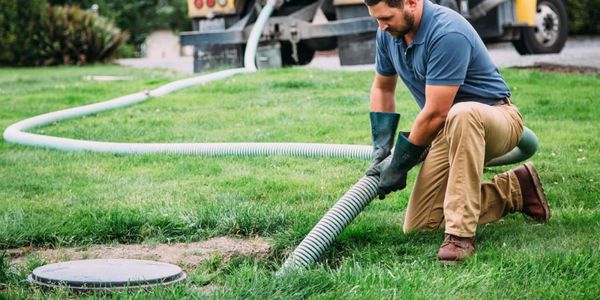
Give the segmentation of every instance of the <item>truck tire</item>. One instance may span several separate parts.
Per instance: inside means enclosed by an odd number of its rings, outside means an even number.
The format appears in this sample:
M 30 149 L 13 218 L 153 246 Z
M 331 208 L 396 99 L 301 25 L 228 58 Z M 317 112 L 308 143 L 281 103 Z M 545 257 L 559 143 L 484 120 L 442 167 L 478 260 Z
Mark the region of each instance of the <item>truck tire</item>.
M 551 53 L 559 53 L 563 48 L 567 39 L 568 27 L 567 11 L 562 0 L 539 0 L 537 6 L 536 23 L 535 27 L 527 27 L 521 29 L 521 35 L 520 39 L 512 41 L 514 46 L 521 55 Z
M 281 41 L 281 57 L 283 66 L 298 65 L 305 65 L 309 63 L 314 58 L 315 50 L 309 47 L 302 41 L 297 43 L 297 50 L 298 60 L 296 61 L 293 57 L 293 51 L 292 44 L 287 41 Z

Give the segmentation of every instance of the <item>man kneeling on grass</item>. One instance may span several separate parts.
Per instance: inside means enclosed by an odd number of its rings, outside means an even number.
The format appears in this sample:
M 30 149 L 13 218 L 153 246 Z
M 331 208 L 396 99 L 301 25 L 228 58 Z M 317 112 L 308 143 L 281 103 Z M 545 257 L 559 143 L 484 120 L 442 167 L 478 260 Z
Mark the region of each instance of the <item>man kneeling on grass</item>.
M 495 176 L 491 182 L 481 183 L 484 165 L 491 160 L 508 152 L 517 145 L 523 130 L 523 123 L 519 111 L 511 102 L 509 89 L 490 57 L 482 41 L 474 29 L 462 16 L 447 8 L 433 4 L 427 0 L 365 0 L 370 15 L 377 20 L 379 27 L 377 33 L 376 73 L 371 92 L 371 124 L 374 144 L 373 161 L 366 173 L 370 175 L 381 175 L 378 190 L 381 199 L 391 192 L 405 188 L 407 172 L 418 163 L 429 146 L 429 151 L 422 165 L 409 201 L 404 224 L 404 232 L 445 228 L 445 237 L 437 256 L 444 264 L 462 261 L 474 252 L 476 225 L 496 221 L 508 213 L 521 212 L 532 221 L 545 222 L 550 218 L 550 212 L 537 172 L 531 163 Z M 400 133 L 391 161 L 382 162 L 391 152 L 399 117 L 395 112 L 395 89 L 398 75 L 413 95 L 421 109 L 407 138 Z

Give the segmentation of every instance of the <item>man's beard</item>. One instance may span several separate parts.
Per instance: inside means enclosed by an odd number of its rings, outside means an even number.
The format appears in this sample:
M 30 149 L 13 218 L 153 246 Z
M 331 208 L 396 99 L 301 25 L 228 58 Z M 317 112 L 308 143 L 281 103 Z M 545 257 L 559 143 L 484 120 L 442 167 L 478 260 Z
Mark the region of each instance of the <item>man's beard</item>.
M 403 14 L 403 18 L 405 22 L 405 26 L 401 28 L 391 28 L 387 30 L 389 34 L 398 39 L 402 37 L 413 29 L 414 27 L 415 20 L 414 15 L 409 14 L 408 12 L 404 11 Z

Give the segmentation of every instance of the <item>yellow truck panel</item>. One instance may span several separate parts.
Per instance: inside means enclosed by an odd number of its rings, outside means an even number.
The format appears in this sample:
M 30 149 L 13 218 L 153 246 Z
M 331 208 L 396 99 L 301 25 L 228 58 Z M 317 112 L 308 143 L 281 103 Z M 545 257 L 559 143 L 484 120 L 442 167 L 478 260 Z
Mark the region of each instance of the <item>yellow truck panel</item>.
M 516 0 L 515 6 L 516 14 L 516 19 L 517 23 L 524 23 L 532 27 L 536 25 L 536 16 L 537 0 Z

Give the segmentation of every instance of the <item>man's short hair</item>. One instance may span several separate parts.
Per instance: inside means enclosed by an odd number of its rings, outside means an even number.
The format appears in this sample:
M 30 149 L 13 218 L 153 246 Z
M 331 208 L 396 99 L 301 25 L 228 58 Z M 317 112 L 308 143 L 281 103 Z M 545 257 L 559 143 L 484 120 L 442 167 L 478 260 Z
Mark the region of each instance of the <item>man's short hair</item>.
M 371 6 L 376 5 L 380 2 L 383 1 L 387 5 L 390 7 L 399 8 L 403 8 L 403 4 L 404 0 L 364 0 L 364 2 L 367 6 Z

